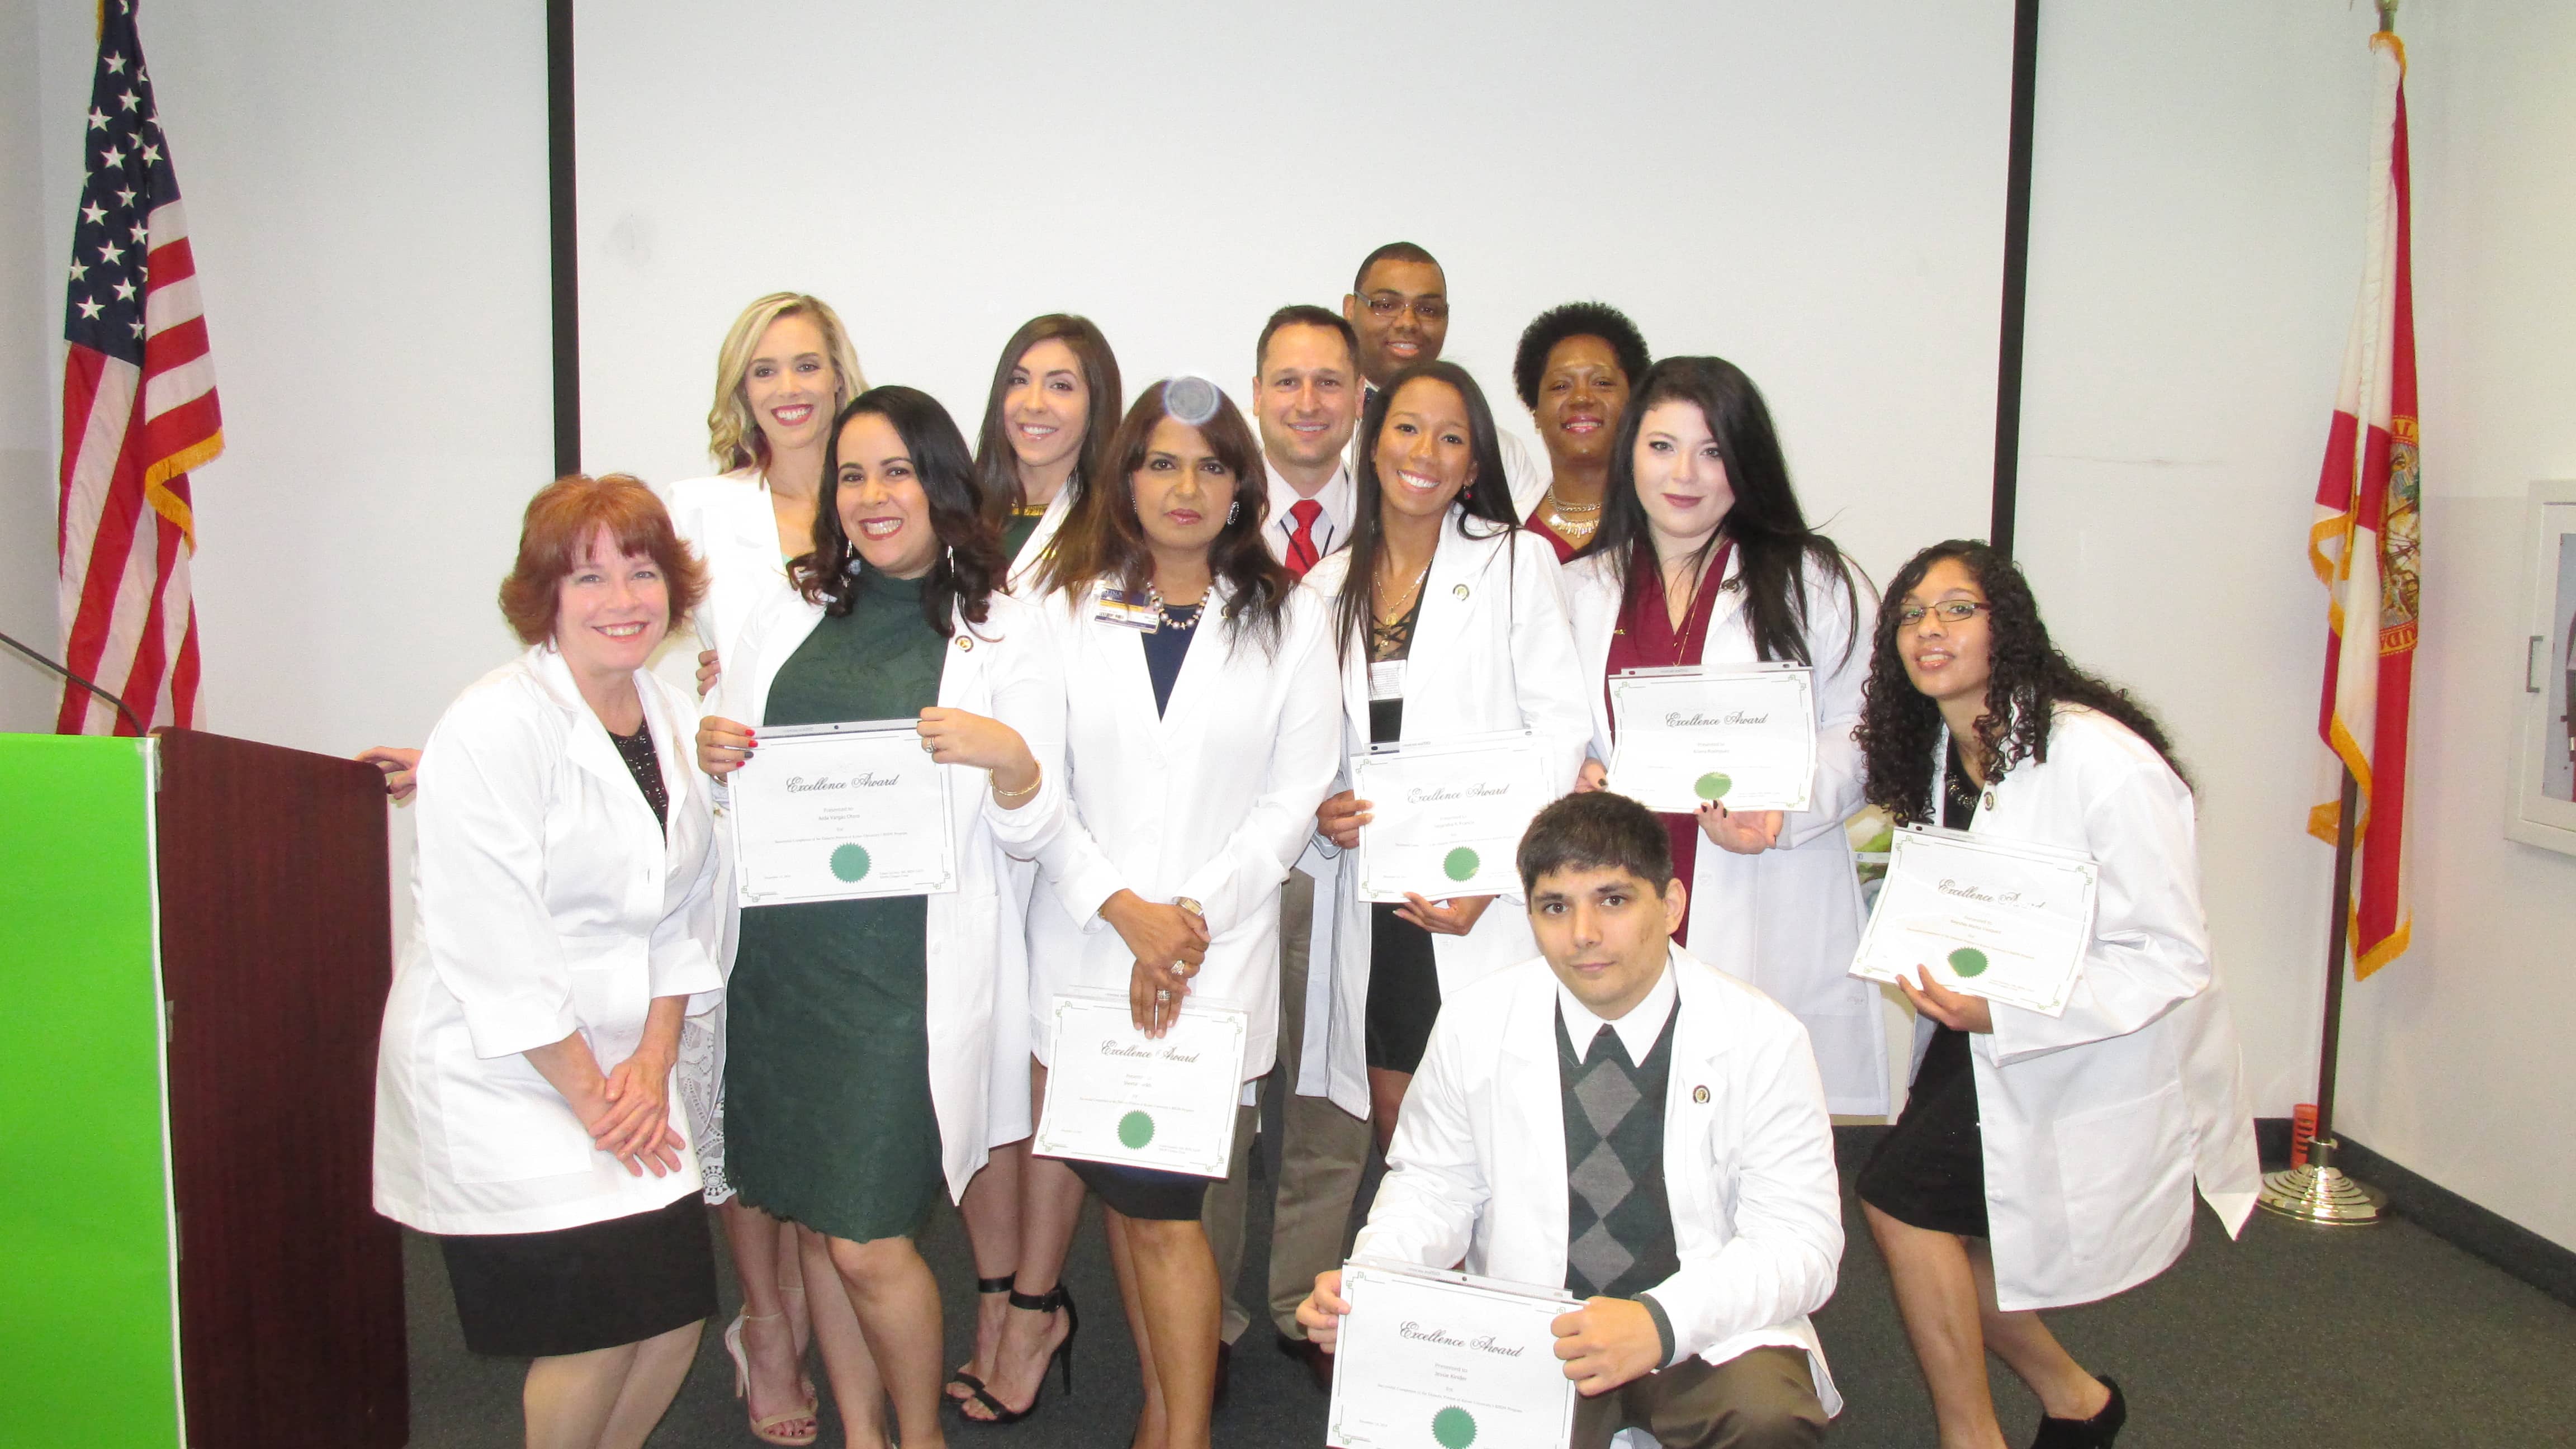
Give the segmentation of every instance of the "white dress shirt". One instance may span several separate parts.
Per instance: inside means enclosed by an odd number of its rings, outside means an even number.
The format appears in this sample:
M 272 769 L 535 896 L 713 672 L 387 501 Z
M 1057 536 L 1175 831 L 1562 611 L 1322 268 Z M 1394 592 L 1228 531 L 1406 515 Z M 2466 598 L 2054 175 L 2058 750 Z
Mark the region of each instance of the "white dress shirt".
M 1668 960 L 1654 987 L 1628 1013 L 1613 1022 L 1600 1017 L 1583 1004 L 1558 978 L 1557 994 L 1566 1032 L 1578 1063 L 1586 1062 L 1601 1026 L 1610 1026 L 1623 1044 L 1632 1065 L 1642 1064 L 1660 1035 L 1677 998 L 1677 989 Z
M 1311 498 L 1323 509 L 1312 530 L 1317 560 L 1348 545 L 1356 504 L 1354 478 L 1347 459 Z M 1264 453 L 1268 507 L 1262 536 L 1273 555 L 1284 563 L 1297 525 L 1290 512 L 1303 498 Z

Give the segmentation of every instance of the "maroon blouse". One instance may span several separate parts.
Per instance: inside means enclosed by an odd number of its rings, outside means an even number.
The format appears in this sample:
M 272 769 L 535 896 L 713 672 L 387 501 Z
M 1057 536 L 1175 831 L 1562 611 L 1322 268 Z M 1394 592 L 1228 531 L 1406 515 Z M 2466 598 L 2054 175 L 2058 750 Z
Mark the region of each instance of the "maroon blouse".
M 1650 546 L 1640 543 L 1630 564 L 1629 582 L 1607 655 L 1603 685 L 1606 702 L 1609 678 L 1624 671 L 1700 664 L 1714 607 L 1731 553 L 1732 539 L 1722 540 L 1697 588 L 1677 637 L 1661 589 L 1661 568 Z M 1674 871 L 1686 885 L 1693 880 L 1697 852 L 1705 838 L 1695 814 L 1661 814 L 1670 838 Z M 1675 943 L 1687 946 L 1688 916 L 1674 933 Z
M 1548 506 L 1546 497 L 1543 492 L 1541 497 L 1523 526 L 1528 531 L 1544 539 L 1553 546 L 1560 564 L 1570 563 L 1578 552 L 1580 545 L 1568 542 L 1543 522 Z

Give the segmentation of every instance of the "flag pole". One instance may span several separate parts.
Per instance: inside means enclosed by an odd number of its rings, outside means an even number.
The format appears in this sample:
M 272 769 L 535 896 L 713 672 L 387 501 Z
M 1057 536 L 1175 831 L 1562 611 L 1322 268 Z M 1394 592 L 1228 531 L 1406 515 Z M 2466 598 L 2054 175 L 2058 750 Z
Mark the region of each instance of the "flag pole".
M 2367 1226 L 2384 1221 L 2384 1195 L 2356 1181 L 2332 1162 L 2340 1146 L 2331 1134 L 2339 1050 L 2340 1018 L 2352 906 L 2356 819 L 2359 807 L 2359 784 L 2347 766 L 2342 774 L 2329 931 L 2326 995 L 2316 1103 L 2316 1128 L 2304 1164 L 2264 1176 L 2257 1203 L 2271 1214 L 2323 1226 Z
M 2340 1144 L 2332 1134 L 2338 1068 L 2341 1008 L 2352 918 L 2359 784 L 2348 763 L 2338 769 L 2341 778 L 2327 958 L 2327 972 L 2314 1132 L 2303 1164 L 2264 1177 L 2257 1205 L 2278 1216 L 2319 1226 L 2370 1226 L 2386 1221 L 2384 1194 L 2355 1180 L 2334 1163 Z M 2394 35 L 2398 0 L 2376 0 L 2380 32 Z

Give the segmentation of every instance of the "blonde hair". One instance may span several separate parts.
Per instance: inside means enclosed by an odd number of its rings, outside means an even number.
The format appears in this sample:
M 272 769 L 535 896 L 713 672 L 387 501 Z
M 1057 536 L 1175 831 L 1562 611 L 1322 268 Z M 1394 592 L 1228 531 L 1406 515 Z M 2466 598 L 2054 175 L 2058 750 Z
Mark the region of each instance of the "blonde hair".
M 754 351 L 769 325 L 786 316 L 810 315 L 821 332 L 836 374 L 834 412 L 868 387 L 846 329 L 833 309 L 815 296 L 781 291 L 757 299 L 741 313 L 727 333 L 719 351 L 714 402 L 708 416 L 710 455 L 724 472 L 768 464 L 768 443 L 745 397 L 744 384 Z

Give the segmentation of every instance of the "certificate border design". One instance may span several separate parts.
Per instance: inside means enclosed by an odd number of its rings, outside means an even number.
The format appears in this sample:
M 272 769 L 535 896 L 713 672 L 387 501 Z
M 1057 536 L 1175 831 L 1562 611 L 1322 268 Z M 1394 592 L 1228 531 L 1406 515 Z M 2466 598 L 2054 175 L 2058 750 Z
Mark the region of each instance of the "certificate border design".
M 1814 809 L 1820 726 L 1817 720 L 1812 669 L 1793 665 L 1764 665 L 1749 667 L 1719 667 L 1628 672 L 1612 676 L 1608 685 L 1613 726 L 1621 716 L 1622 695 L 1635 688 L 1714 679 L 1795 676 L 1799 681 L 1799 695 L 1809 724 L 1803 804 L 1779 808 L 1794 814 Z M 1627 746 L 1614 740 L 1611 760 L 1606 762 L 1612 790 L 1619 790 L 1619 758 Z M 1662 807 L 1646 802 L 1654 810 Z
M 1408 756 L 1418 759 L 1490 749 L 1514 751 L 1524 754 L 1532 780 L 1541 779 L 1543 763 L 1535 734 L 1524 729 L 1456 740 L 1381 746 L 1350 756 L 1350 776 L 1353 792 L 1361 799 L 1373 798 L 1362 787 L 1362 772 L 1370 762 L 1390 763 Z M 1355 899 L 1364 904 L 1402 904 L 1404 895 L 1376 892 L 1371 881 L 1373 853 L 1370 847 L 1369 826 L 1360 828 L 1359 843 L 1352 851 Z M 1430 895 L 1431 900 L 1450 899 L 1441 895 Z
M 933 764 L 934 779 L 939 798 L 939 831 L 945 868 L 934 885 L 894 890 L 851 889 L 812 893 L 757 893 L 743 868 L 742 815 L 741 802 L 729 789 L 725 808 L 736 904 L 743 910 L 774 905 L 948 894 L 958 889 L 959 861 L 956 832 L 953 770 L 963 767 Z M 766 742 L 770 750 L 800 742 L 871 740 L 913 731 L 913 724 L 903 721 L 888 721 L 884 728 L 827 726 L 819 727 L 779 727 Z
M 1059 1142 L 1049 1142 L 1048 1123 L 1058 1076 L 1049 1070 L 1046 1099 L 1042 1099 L 1030 1149 L 1035 1155 L 1185 1173 L 1220 1180 L 1228 1175 L 1239 1114 L 1231 1111 L 1224 1114 L 1225 1132 L 1212 1153 L 1212 1170 L 1199 1168 L 1197 1158 L 1182 1166 L 1169 1161 L 1147 1162 L 1130 1157 L 1099 1156 L 1075 1150 Z M 1063 1015 L 1068 1007 L 1128 1010 L 1125 997 L 1111 993 L 1066 992 L 1057 994 L 1048 1013 L 1048 1065 L 1061 1061 Z M 1235 1089 L 1239 1100 L 1243 1055 L 1249 1039 L 1250 1013 L 1240 1006 L 1210 1004 L 1200 1007 L 1197 1015 L 1225 1020 L 1232 1028 L 1231 1052 L 1236 1063 Z

